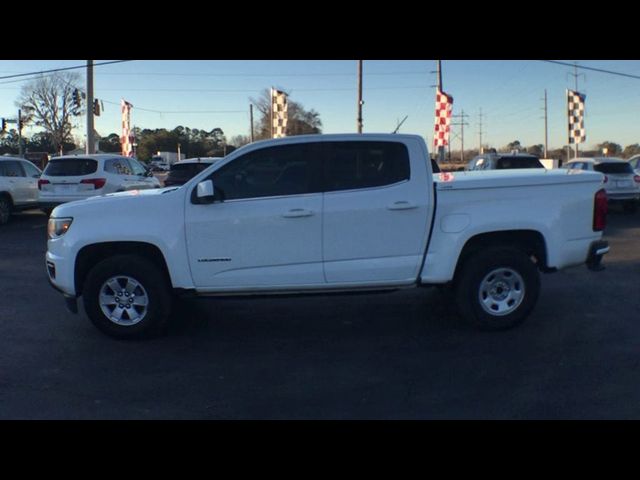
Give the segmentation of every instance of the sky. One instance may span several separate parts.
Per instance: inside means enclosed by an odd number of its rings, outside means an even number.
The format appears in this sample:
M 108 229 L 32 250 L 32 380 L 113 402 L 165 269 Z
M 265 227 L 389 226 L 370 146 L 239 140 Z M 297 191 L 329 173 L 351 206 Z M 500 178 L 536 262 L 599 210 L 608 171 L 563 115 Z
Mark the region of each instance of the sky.
M 104 111 L 95 120 L 95 129 L 102 136 L 121 132 L 120 99 L 133 103 L 131 118 L 133 126 L 152 129 L 182 126 L 208 130 L 221 127 L 228 140 L 237 135 L 249 135 L 249 100 L 272 86 L 289 92 L 290 99 L 320 113 L 324 133 L 351 133 L 356 131 L 357 101 L 357 60 L 134 60 L 94 67 L 94 97 L 103 101 Z M 546 88 L 548 100 L 548 145 L 551 150 L 567 145 L 566 88 L 575 88 L 574 68 L 538 60 L 442 60 L 442 88 L 454 98 L 453 115 L 465 114 L 464 149 L 479 148 L 480 112 L 482 112 L 482 145 L 500 148 L 517 139 L 524 146 L 544 143 L 544 94 Z M 363 60 L 363 133 L 392 132 L 406 116 L 399 132 L 423 135 L 432 147 L 437 60 Z M 585 125 L 587 140 L 581 149 L 590 149 L 607 140 L 625 146 L 640 142 L 640 80 L 592 71 L 579 69 L 578 90 L 586 95 Z M 86 65 L 86 60 L 0 60 L 0 117 L 15 118 L 17 114 L 16 100 L 28 79 L 2 77 L 57 68 Z M 563 62 L 640 76 L 640 60 L 573 60 Z M 75 137 L 84 142 L 86 116 L 76 117 Z M 460 149 L 461 126 L 452 126 L 451 150 Z M 77 69 L 82 89 L 86 86 L 86 69 Z M 23 132 L 28 136 L 40 130 L 31 127 Z M 95 64 L 110 60 L 94 60 Z

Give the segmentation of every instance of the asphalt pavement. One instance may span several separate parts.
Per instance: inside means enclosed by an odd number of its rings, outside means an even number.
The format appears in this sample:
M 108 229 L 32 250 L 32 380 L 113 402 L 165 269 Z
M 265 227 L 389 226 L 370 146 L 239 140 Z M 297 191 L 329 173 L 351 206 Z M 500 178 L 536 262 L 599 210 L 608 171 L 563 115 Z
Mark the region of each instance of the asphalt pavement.
M 195 299 L 179 303 L 168 335 L 147 341 L 116 341 L 99 333 L 84 316 L 68 313 L 61 295 L 49 286 L 45 271 L 46 217 L 36 211 L 15 215 L 0 233 L 0 419 L 638 419 L 640 414 L 640 213 L 629 215 L 613 209 L 605 235 L 611 246 L 603 272 L 592 273 L 583 266 L 543 276 L 540 299 L 531 317 L 516 329 L 485 334 L 469 327 L 458 318 L 451 298 L 436 289 L 415 289 L 382 294 L 243 299 Z

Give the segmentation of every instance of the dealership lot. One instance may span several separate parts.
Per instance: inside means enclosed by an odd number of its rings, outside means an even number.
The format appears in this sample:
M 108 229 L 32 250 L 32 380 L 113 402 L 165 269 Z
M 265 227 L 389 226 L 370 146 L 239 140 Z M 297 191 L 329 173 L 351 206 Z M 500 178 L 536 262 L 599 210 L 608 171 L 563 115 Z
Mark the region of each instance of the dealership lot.
M 640 214 L 629 215 L 613 208 L 605 234 L 612 247 L 604 262 L 607 270 L 592 274 L 584 266 L 542 277 L 542 295 L 531 317 L 520 328 L 500 333 L 479 333 L 459 321 L 451 298 L 435 289 L 411 290 L 385 294 L 239 299 L 198 299 L 180 302 L 168 336 L 146 341 L 116 341 L 100 334 L 83 315 L 68 314 L 61 296 L 48 285 L 43 258 L 46 247 L 46 216 L 32 211 L 17 215 L 0 232 L 0 419 L 634 419 L 640 417 L 640 295 Z

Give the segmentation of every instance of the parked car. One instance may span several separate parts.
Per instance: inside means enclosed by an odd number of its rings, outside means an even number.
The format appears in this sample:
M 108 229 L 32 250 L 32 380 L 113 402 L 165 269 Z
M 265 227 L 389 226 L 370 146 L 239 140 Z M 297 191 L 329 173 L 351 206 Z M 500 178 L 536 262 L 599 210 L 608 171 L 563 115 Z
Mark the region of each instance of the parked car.
M 530 168 L 544 168 L 538 157 L 530 154 L 516 153 L 487 153 L 476 156 L 469 162 L 465 168 L 466 171 L 485 170 L 517 169 Z
M 604 185 L 607 195 L 609 203 L 616 204 L 622 204 L 625 211 L 632 213 L 637 210 L 640 199 L 640 175 L 636 174 L 633 169 L 631 163 L 622 159 L 613 157 L 597 157 L 593 158 L 577 158 L 570 161 L 563 167 L 571 171 L 583 170 L 600 172 L 605 175 L 604 180 Z
M 298 135 L 252 143 L 229 154 L 192 178 L 181 188 L 116 193 L 58 206 L 49 218 L 46 269 L 50 283 L 65 296 L 69 310 L 78 313 L 78 297 L 82 297 L 86 314 L 99 330 L 115 337 L 136 337 L 160 331 L 170 316 L 174 296 L 215 296 L 382 291 L 450 284 L 461 316 L 483 330 L 509 329 L 525 320 L 536 304 L 540 288 L 540 274 L 585 264 L 595 271 L 610 247 L 602 238 L 607 206 L 602 174 L 590 172 L 568 175 L 566 171 L 537 169 L 487 172 L 483 175 L 444 172 L 434 174 L 424 139 L 416 135 L 384 134 Z
M 30 161 L 18 158 L 3 156 L 0 159 L 0 225 L 5 224 L 9 221 L 12 212 L 21 210 L 38 208 L 38 179 L 42 172 Z
M 64 156 L 52 158 L 43 172 L 38 183 L 40 207 L 48 214 L 56 205 L 93 196 L 122 191 L 160 188 L 160 183 L 147 168 L 135 159 L 111 154 L 94 154 L 92 155 Z
M 171 165 L 168 175 L 164 181 L 164 185 L 165 187 L 182 185 L 215 162 L 223 158 L 224 157 L 201 157 L 182 160 Z
M 640 175 L 640 155 L 636 155 L 631 157 L 628 161 L 631 165 L 635 173 L 635 174 Z

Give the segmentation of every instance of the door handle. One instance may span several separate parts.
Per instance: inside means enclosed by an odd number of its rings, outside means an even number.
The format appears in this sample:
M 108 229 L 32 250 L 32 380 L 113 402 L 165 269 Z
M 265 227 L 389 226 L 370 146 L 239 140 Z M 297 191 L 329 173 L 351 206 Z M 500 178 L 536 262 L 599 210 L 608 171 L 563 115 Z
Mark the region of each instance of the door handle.
M 314 215 L 314 212 L 310 210 L 299 208 L 295 209 L 292 209 L 282 215 L 283 217 L 288 218 L 297 218 L 306 217 Z
M 390 210 L 405 210 L 418 208 L 418 205 L 411 203 L 407 201 L 397 201 L 386 207 Z

